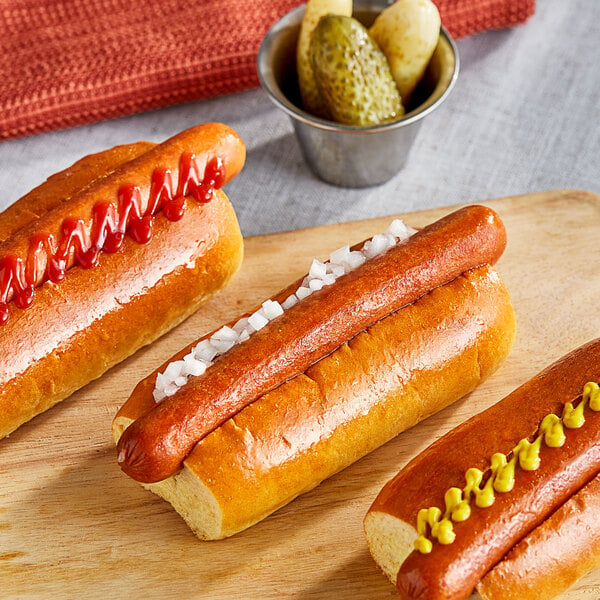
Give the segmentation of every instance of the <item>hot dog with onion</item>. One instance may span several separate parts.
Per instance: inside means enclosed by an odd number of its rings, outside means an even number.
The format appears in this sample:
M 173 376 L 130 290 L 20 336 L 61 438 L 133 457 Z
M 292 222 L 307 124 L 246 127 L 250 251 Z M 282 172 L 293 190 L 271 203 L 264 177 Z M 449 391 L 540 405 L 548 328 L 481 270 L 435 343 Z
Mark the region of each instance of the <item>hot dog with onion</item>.
M 348 263 L 339 278 L 328 278 L 340 265 L 334 260 L 313 263 L 310 273 L 321 271 L 320 284 L 311 276 L 290 286 L 249 316 L 258 326 L 250 333 L 237 321 L 189 346 L 140 383 L 112 423 L 122 470 L 172 502 L 200 537 L 211 539 L 231 535 L 255 522 L 422 419 L 469 392 L 500 365 L 512 344 L 515 319 L 506 289 L 492 266 L 505 248 L 506 232 L 496 213 L 482 206 L 473 206 L 458 211 L 408 237 L 399 232 L 393 244 L 375 253 L 378 236 L 349 250 L 332 252 L 332 259 Z M 202 367 L 193 362 L 206 350 L 205 343 L 213 339 L 226 349 L 220 356 L 208 355 L 210 365 Z M 273 309 L 272 303 L 282 307 L 261 325 L 258 316 Z M 228 345 L 227 335 L 240 330 L 240 338 Z

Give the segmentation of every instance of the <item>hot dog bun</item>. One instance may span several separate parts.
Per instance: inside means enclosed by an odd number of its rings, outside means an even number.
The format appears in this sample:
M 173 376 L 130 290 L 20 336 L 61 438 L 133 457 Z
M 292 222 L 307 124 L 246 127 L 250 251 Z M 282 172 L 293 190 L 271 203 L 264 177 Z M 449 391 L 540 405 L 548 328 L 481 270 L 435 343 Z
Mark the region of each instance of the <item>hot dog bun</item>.
M 27 308 L 20 308 L 11 299 L 14 289 L 7 296 L 8 320 L 0 326 L 0 437 L 4 437 L 28 420 L 55 404 L 182 321 L 229 281 L 240 265 L 242 257 L 242 239 L 234 212 L 224 193 L 216 188 L 210 201 L 199 203 L 190 198 L 184 199 L 185 213 L 179 220 L 167 220 L 159 210 L 154 217 L 151 240 L 140 244 L 126 235 L 120 249 L 112 252 L 100 252 L 96 266 L 85 268 L 75 265 L 67 269 L 63 280 L 56 283 L 43 281 L 45 268 L 38 271 L 33 303 Z M 41 232 L 53 234 L 59 240 L 65 219 L 77 218 L 85 225 L 91 222 L 93 212 L 100 202 L 112 202 L 116 207 L 123 185 L 137 185 L 143 200 L 147 200 L 154 172 L 158 168 L 170 168 L 176 186 L 180 156 L 185 152 L 194 153 L 201 173 L 207 161 L 216 154 L 224 161 L 227 181 L 241 169 L 245 154 L 243 143 L 231 129 L 221 124 L 206 124 L 184 132 L 160 145 L 141 143 L 115 149 L 83 159 L 65 171 L 51 178 L 0 216 L 0 258 L 15 256 L 26 265 L 30 240 Z M 72 264 L 75 256 L 72 250 L 67 263 Z
M 144 485 L 171 503 L 201 539 L 217 539 L 229 536 L 253 524 L 416 423 L 468 393 L 496 369 L 508 353 L 514 337 L 514 316 L 507 291 L 497 273 L 487 265 L 472 269 L 376 322 L 304 371 L 281 384 L 238 412 L 198 442 L 185 460 L 183 469 L 162 481 Z M 113 421 L 113 435 L 117 441 L 133 422 L 153 409 L 152 390 L 158 373 L 164 371 L 167 363 L 141 383 Z M 173 358 L 179 359 L 189 351 L 189 347 Z M 284 298 L 293 286 L 275 298 Z
M 600 566 L 600 476 L 596 476 L 593 480 L 567 501 L 550 517 L 525 538 L 497 565 L 484 577 L 476 588 L 484 600 L 549 600 L 564 592 L 586 573 Z
M 383 488 L 366 515 L 365 530 L 371 552 L 378 565 L 396 586 L 402 598 L 455 599 L 467 598 L 486 573 L 496 564 L 522 539 L 538 527 L 584 486 L 597 475 L 600 469 L 600 410 L 586 408 L 584 425 L 576 427 L 564 424 L 565 406 L 581 399 L 585 384 L 600 380 L 600 338 L 570 353 L 490 408 L 456 428 L 433 444 L 404 468 Z M 490 469 L 493 457 L 505 455 L 510 464 L 522 440 L 528 440 L 538 446 L 539 463 L 523 467 L 520 461 L 514 469 L 514 488 L 504 490 L 496 487 L 496 480 L 508 472 L 501 469 L 494 475 Z M 474 468 L 483 472 L 483 481 L 477 488 L 494 490 L 490 506 L 476 505 L 476 494 L 461 489 L 468 483 L 467 471 Z M 435 533 L 429 522 L 419 533 L 419 511 L 436 506 L 440 511 L 433 522 L 446 521 Z M 452 487 L 470 507 L 470 515 L 464 520 L 449 507 L 456 506 L 447 494 Z M 541 434 L 550 423 L 555 423 L 552 436 L 564 431 L 564 438 L 548 441 Z M 443 529 L 450 524 L 455 536 L 440 542 Z M 568 547 L 571 536 L 561 537 L 561 545 Z M 536 576 L 531 574 L 522 585 L 528 586 Z M 534 563 L 527 567 L 533 574 L 538 566 Z M 537 597 L 538 588 L 534 586 L 531 597 Z M 581 407 L 587 407 L 586 401 L 580 400 Z M 497 582 L 501 572 L 491 580 Z M 526 444 L 521 451 L 527 456 Z

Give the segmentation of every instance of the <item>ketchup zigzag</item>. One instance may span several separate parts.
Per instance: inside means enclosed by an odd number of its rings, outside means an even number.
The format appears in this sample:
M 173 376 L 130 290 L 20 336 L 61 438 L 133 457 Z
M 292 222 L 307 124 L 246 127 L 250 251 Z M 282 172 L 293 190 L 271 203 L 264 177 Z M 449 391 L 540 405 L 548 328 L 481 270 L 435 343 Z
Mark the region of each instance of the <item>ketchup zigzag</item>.
M 108 200 L 99 202 L 93 207 L 92 218 L 87 222 L 83 218 L 66 217 L 62 223 L 60 240 L 50 233 L 37 233 L 31 236 L 26 260 L 11 253 L 0 258 L 0 325 L 6 324 L 9 317 L 9 302 L 13 299 L 16 306 L 23 309 L 31 306 L 35 297 L 35 288 L 47 281 L 58 283 L 65 278 L 67 270 L 76 265 L 86 269 L 96 266 L 101 252 L 114 253 L 121 249 L 126 235 L 139 244 L 148 243 L 152 237 L 155 216 L 161 211 L 169 221 L 179 221 L 185 213 L 185 197 L 191 197 L 201 204 L 211 201 L 215 189 L 219 189 L 225 183 L 225 170 L 222 158 L 214 157 L 207 162 L 203 177 L 201 180 L 195 154 L 187 151 L 180 156 L 178 185 L 174 190 L 172 171 L 163 167 L 158 167 L 153 171 L 149 195 L 145 203 L 140 186 L 125 183 L 118 189 L 116 204 Z

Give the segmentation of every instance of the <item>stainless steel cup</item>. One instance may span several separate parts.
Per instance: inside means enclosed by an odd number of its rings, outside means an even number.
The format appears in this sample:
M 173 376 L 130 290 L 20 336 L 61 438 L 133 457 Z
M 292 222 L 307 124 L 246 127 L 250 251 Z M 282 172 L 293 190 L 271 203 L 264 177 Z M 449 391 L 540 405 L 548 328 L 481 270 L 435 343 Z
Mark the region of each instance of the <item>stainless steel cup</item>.
M 434 110 L 447 98 L 457 79 L 459 70 L 459 59 L 456 46 L 443 27 L 438 46 L 404 116 L 395 122 L 369 127 L 347 126 L 313 116 L 302 109 L 297 81 L 296 64 L 296 48 L 299 31 L 304 12 L 304 6 L 300 6 L 284 16 L 270 30 L 263 41 L 258 54 L 257 65 L 260 81 L 274 103 L 290 116 L 303 154 L 312 171 L 325 182 L 344 187 L 366 187 L 382 184 L 395 175 L 404 165 L 423 118 Z M 385 0 L 354 0 L 354 15 L 368 28 L 375 18 L 390 3 Z

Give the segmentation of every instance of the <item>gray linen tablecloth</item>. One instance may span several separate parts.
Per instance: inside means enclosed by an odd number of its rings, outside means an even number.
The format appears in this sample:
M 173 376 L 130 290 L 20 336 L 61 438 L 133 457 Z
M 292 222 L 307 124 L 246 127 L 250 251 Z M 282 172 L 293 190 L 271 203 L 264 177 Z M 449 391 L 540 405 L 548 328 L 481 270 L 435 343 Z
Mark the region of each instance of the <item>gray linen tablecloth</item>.
M 383 186 L 359 190 L 337 188 L 317 180 L 304 163 L 289 120 L 273 105 L 261 89 L 225 97 L 184 105 L 122 119 L 0 143 L 0 210 L 9 205 L 52 173 L 74 163 L 80 156 L 115 145 L 142 139 L 160 141 L 196 123 L 216 120 L 229 124 L 239 132 L 249 148 L 246 169 L 227 187 L 245 235 L 279 231 L 531 192 L 562 188 L 578 188 L 600 193 L 600 0 L 538 0 L 536 14 L 524 25 L 508 30 L 489 32 L 458 42 L 462 68 L 456 88 L 447 102 L 424 122 L 405 169 Z

